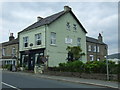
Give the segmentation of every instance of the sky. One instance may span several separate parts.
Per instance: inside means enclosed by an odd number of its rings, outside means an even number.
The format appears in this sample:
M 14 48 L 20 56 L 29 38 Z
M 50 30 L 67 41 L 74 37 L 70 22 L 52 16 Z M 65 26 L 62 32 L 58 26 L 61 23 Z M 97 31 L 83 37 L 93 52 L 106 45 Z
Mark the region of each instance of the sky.
M 17 37 L 17 33 L 25 28 L 30 25 L 37 21 L 37 17 L 39 16 L 44 18 L 53 14 L 61 11 L 64 10 L 64 6 L 67 5 L 72 8 L 72 10 L 73 12 L 85 28 L 88 33 L 86 35 L 97 39 L 99 33 L 102 33 L 103 39 L 103 40 L 107 45 L 108 43 L 108 54 L 110 54 L 117 53 L 118 51 L 118 3 L 116 2 L 2 2 L 1 1 L 0 6 L 2 6 L 0 12 L 1 10 L 0 19 L 0 43 L 3 42 L 8 41 L 10 32 L 11 33 L 14 33 L 14 36 Z

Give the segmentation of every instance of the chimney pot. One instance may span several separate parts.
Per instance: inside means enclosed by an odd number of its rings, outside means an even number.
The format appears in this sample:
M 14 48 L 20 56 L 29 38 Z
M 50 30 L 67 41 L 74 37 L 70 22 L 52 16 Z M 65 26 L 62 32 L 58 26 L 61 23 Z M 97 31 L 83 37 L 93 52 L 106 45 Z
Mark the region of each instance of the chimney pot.
M 14 40 L 14 38 L 13 33 L 10 33 L 9 40 L 10 41 Z
M 64 6 L 64 11 L 67 12 L 65 11 L 70 11 L 72 9 L 68 6 Z
M 37 21 L 41 21 L 39 20 L 44 19 L 42 17 L 38 16 L 37 19 Z
M 99 42 L 103 42 L 103 38 L 101 34 L 102 33 L 99 33 L 98 40 Z

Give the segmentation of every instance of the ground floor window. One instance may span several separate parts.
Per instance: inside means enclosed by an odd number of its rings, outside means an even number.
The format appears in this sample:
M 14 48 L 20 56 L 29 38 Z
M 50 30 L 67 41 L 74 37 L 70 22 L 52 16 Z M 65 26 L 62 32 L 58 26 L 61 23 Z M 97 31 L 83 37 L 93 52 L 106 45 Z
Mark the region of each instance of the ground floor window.
M 94 60 L 94 56 L 92 55 L 88 56 L 90 57 L 90 61 L 93 61 Z

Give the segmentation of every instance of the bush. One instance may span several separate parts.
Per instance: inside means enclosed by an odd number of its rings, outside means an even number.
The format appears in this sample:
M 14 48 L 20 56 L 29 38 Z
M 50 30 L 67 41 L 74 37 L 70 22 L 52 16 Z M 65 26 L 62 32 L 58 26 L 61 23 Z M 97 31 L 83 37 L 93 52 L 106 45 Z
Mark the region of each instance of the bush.
M 9 64 L 5 65 L 2 67 L 8 70 L 12 69 L 11 68 L 11 65 Z
M 66 63 L 61 63 L 60 62 L 59 67 L 53 67 L 49 68 L 49 70 L 54 71 L 69 72 L 77 72 L 84 73 L 82 72 L 87 73 L 101 73 L 106 74 L 107 72 L 106 73 L 107 69 L 106 71 L 107 64 L 106 66 L 106 60 L 100 61 L 89 61 L 84 64 L 82 61 L 74 60 L 76 61 L 70 62 L 70 61 Z M 114 62 L 110 61 L 108 62 L 109 68 L 109 74 L 117 74 L 119 70 L 118 69 L 118 64 L 117 66 Z
M 106 73 L 106 63 L 103 62 L 105 61 L 91 61 L 87 62 L 84 66 L 84 71 L 87 73 Z
M 74 62 L 60 63 L 58 69 L 61 71 L 74 72 L 83 72 L 83 66 L 84 66 L 83 62 L 79 61 L 74 61 Z

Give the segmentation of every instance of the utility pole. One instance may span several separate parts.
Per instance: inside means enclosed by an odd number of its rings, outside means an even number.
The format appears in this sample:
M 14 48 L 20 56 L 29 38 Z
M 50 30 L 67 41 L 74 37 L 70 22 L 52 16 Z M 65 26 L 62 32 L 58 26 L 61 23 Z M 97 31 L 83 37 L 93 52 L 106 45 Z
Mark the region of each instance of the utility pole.
M 107 69 L 106 67 L 107 71 L 107 80 L 109 80 L 109 70 L 108 59 L 108 54 L 106 57 L 106 65 Z
M 107 76 L 107 80 L 109 80 L 109 69 L 108 56 L 108 51 L 106 53 L 106 66 Z M 108 50 L 108 45 L 107 47 L 106 45 L 106 50 Z M 101 32 L 104 37 L 103 33 L 103 31 Z

